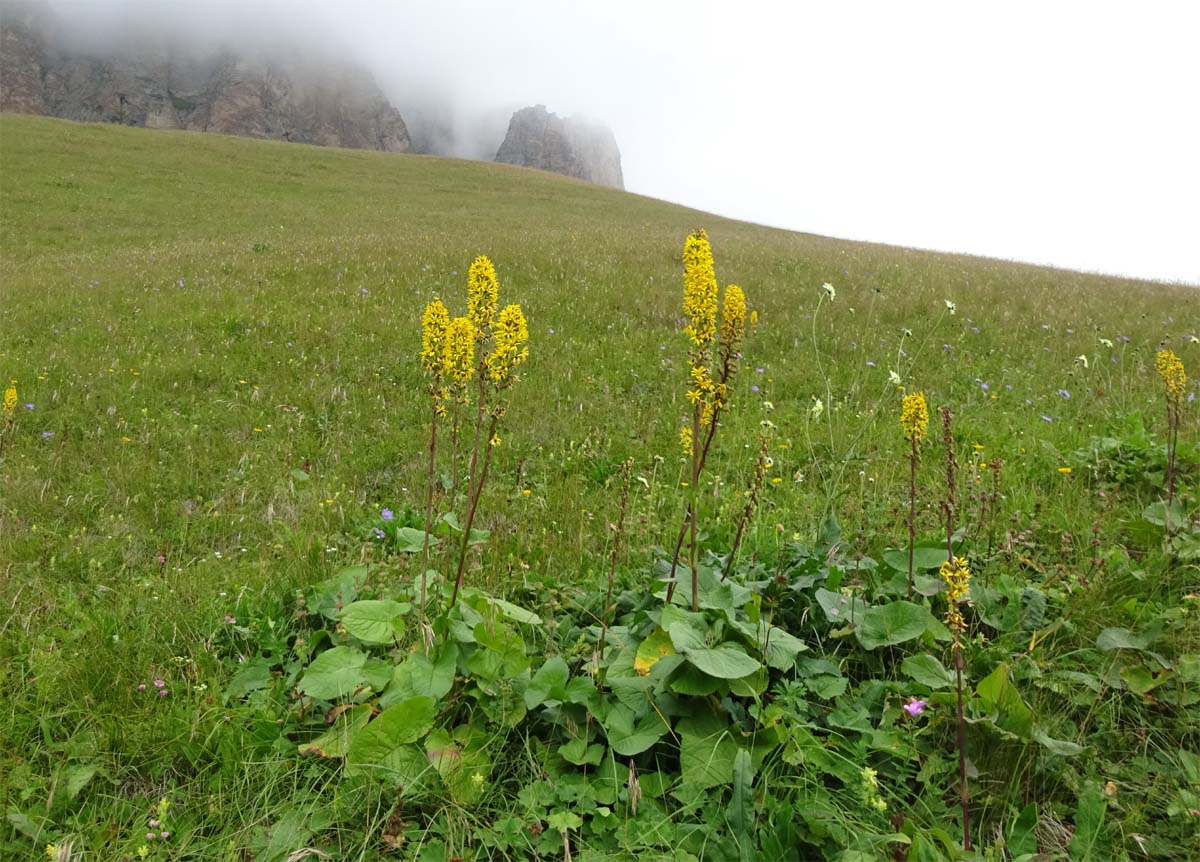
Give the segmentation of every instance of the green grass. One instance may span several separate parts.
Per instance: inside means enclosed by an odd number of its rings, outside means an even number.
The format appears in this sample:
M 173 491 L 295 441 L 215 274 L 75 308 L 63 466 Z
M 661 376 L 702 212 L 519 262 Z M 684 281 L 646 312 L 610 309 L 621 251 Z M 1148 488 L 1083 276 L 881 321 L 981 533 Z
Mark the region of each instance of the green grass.
M 231 657 L 243 649 L 223 620 L 285 620 L 294 592 L 379 552 L 364 536 L 381 507 L 421 507 L 427 403 L 416 359 L 421 308 L 434 294 L 462 309 L 467 265 L 480 253 L 496 262 L 503 302 L 521 302 L 531 324 L 530 357 L 515 392 L 480 517 L 493 539 L 473 561 L 469 581 L 501 592 L 534 580 L 590 584 L 602 575 L 617 498 L 611 480 L 629 456 L 640 478 L 631 509 L 627 567 L 633 572 L 669 541 L 681 507 L 678 431 L 687 414 L 679 252 L 687 232 L 703 225 L 712 239 L 720 280 L 741 284 L 758 316 L 704 493 L 714 547 L 728 542 L 760 419 L 777 424 L 776 476 L 746 544 L 767 560 L 795 536 L 809 542 L 829 511 L 871 549 L 902 544 L 907 471 L 891 369 L 935 404 L 952 404 L 968 482 L 977 464 L 1003 458 L 998 534 L 1036 524 L 1043 569 L 1057 564 L 1076 601 L 1079 638 L 1140 618 L 1110 597 L 1185 609 L 1198 580 L 1195 564 L 1170 569 L 1139 514 L 1161 492 L 1150 482 L 1106 483 L 1077 455 L 1096 436 L 1162 435 L 1162 399 L 1152 360 L 1159 344 L 1172 345 L 1194 375 L 1200 368 L 1200 294 L 1195 289 L 823 238 L 736 222 L 650 199 L 510 166 L 2 116 L 0 127 L 0 382 L 16 379 L 21 406 L 0 469 L 0 807 L 50 815 L 44 835 L 77 834 L 88 860 L 132 840 L 144 798 L 170 789 L 189 839 L 173 858 L 234 858 L 277 813 L 329 779 L 328 772 L 252 748 L 253 728 L 242 730 L 258 761 L 242 764 L 219 698 Z M 1161 579 L 1088 578 L 1094 536 L 1103 551 Z M 172 696 L 151 702 L 133 689 L 157 676 L 170 680 Z M 922 505 L 918 533 L 935 536 L 940 521 L 932 491 Z M 71 794 L 69 765 L 95 764 L 97 774 Z M 340 858 L 369 858 L 376 844 L 366 834 Z M 921 467 L 923 484 L 935 488 L 940 468 L 932 451 Z M 1195 409 L 1184 412 L 1184 449 L 1197 430 Z M 31 850 L 13 820 L 7 847 Z M 1196 651 L 1200 639 L 1193 624 L 1177 649 Z M 836 286 L 836 302 L 821 301 L 823 282 Z

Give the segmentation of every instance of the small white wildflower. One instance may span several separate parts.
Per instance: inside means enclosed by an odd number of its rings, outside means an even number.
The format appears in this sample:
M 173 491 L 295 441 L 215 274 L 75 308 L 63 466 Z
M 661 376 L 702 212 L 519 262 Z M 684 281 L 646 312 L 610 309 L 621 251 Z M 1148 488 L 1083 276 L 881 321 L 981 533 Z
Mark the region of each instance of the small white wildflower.
M 832 284 L 827 282 L 822 284 L 822 289 L 828 297 L 830 301 L 834 301 L 836 298 L 836 291 Z
M 955 315 L 957 309 L 955 303 L 948 299 L 943 300 L 946 308 L 950 315 Z
M 901 386 L 901 378 L 899 374 L 894 370 L 889 369 L 889 382 L 894 385 Z
M 825 407 L 824 402 L 819 398 L 813 395 L 812 398 L 813 402 L 810 409 L 811 416 L 814 420 L 820 418 L 824 411 Z
M 1089 369 L 1089 364 L 1088 359 L 1086 355 L 1082 354 L 1075 358 L 1075 362 L 1082 365 L 1085 369 Z
M 1100 338 L 1099 343 L 1103 346 L 1110 349 L 1114 347 L 1114 344 L 1112 340 L 1105 338 Z

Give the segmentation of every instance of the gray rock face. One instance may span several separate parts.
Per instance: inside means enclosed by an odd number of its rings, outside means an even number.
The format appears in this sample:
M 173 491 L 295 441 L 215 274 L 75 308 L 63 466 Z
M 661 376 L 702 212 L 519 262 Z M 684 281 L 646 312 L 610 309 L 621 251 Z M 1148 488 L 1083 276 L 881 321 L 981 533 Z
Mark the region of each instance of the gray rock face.
M 496 155 L 495 161 L 549 171 L 620 189 L 624 189 L 619 152 L 615 138 L 609 128 L 574 117 L 561 118 L 547 110 L 544 104 L 515 111 L 510 123 L 507 134 Z
M 162 129 L 181 129 L 334 146 L 401 152 L 410 150 L 410 137 L 402 117 L 364 71 L 347 66 L 313 68 L 300 59 L 245 59 L 224 52 L 197 57 L 159 47 L 119 56 L 89 56 L 56 46 L 44 13 L 36 8 L 7 6 L 0 22 L 0 111 L 49 115 L 79 121 L 108 122 Z

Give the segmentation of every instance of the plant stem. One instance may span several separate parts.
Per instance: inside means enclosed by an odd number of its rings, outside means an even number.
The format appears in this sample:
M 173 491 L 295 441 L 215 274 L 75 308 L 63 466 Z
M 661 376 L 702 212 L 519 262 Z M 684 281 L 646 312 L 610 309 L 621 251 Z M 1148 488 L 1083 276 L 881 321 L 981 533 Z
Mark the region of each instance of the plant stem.
M 915 535 L 916 484 L 917 444 L 916 436 L 914 433 L 911 438 L 910 473 L 910 502 L 908 522 L 909 549 L 908 558 L 908 589 L 907 598 L 911 601 L 914 590 L 914 557 Z
M 423 556 L 420 592 L 420 619 L 424 622 L 426 611 L 430 536 L 432 525 L 437 432 L 438 420 L 437 401 L 435 395 L 431 412 L 431 427 L 429 447 L 429 456 L 425 520 L 425 532 L 423 542 Z
M 465 573 L 465 561 L 470 539 L 471 530 L 484 483 L 486 480 L 492 447 L 490 442 L 493 438 L 499 417 L 493 415 L 488 429 L 482 466 L 477 481 L 469 482 L 467 509 L 453 591 L 449 607 L 453 608 L 463 584 Z M 472 461 L 472 480 L 474 480 L 478 451 L 478 433 Z M 482 421 L 482 409 L 478 418 Z
M 963 671 L 964 663 L 961 643 L 955 643 L 955 656 L 957 687 L 957 742 L 959 761 L 960 798 L 963 823 L 963 851 L 971 851 L 969 824 L 969 795 L 966 772 L 966 732 L 963 705 Z

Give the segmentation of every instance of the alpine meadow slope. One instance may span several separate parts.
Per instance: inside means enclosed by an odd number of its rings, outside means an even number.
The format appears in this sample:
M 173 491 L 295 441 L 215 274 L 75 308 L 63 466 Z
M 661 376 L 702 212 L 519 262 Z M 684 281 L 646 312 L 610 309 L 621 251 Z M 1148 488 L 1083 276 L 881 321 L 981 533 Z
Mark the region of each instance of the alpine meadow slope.
M 1200 531 L 1196 512 L 1200 294 L 1197 289 L 833 239 L 757 226 L 543 172 L 499 164 L 0 115 L 0 381 L 15 391 L 0 443 L 0 857 L 175 860 L 502 859 L 1190 859 L 1200 850 Z M 494 264 L 501 306 L 519 302 L 529 345 L 488 453 L 472 536 L 453 513 L 466 470 L 448 467 L 449 425 L 439 425 L 433 520 L 427 520 L 431 395 L 421 362 L 423 312 L 434 297 L 463 310 L 483 254 Z M 682 249 L 699 249 L 703 228 L 721 284 L 743 288 L 747 313 L 707 460 L 680 441 L 707 426 L 687 391 L 702 358 L 684 330 Z M 971 598 L 949 602 L 936 570 L 947 559 L 942 404 L 952 408 L 957 471 L 951 542 Z M 1164 402 L 1163 348 L 1187 369 L 1173 403 L 1174 448 Z M 955 658 L 962 652 L 965 720 L 956 722 Z M 685 535 L 689 505 L 701 512 L 692 550 Z M 466 587 L 449 599 L 460 546 Z M 970 798 L 960 801 L 959 726 Z M 928 399 L 928 432 L 916 419 L 915 392 Z M 430 613 L 418 595 L 429 555 Z M 678 568 L 674 598 L 661 578 Z

